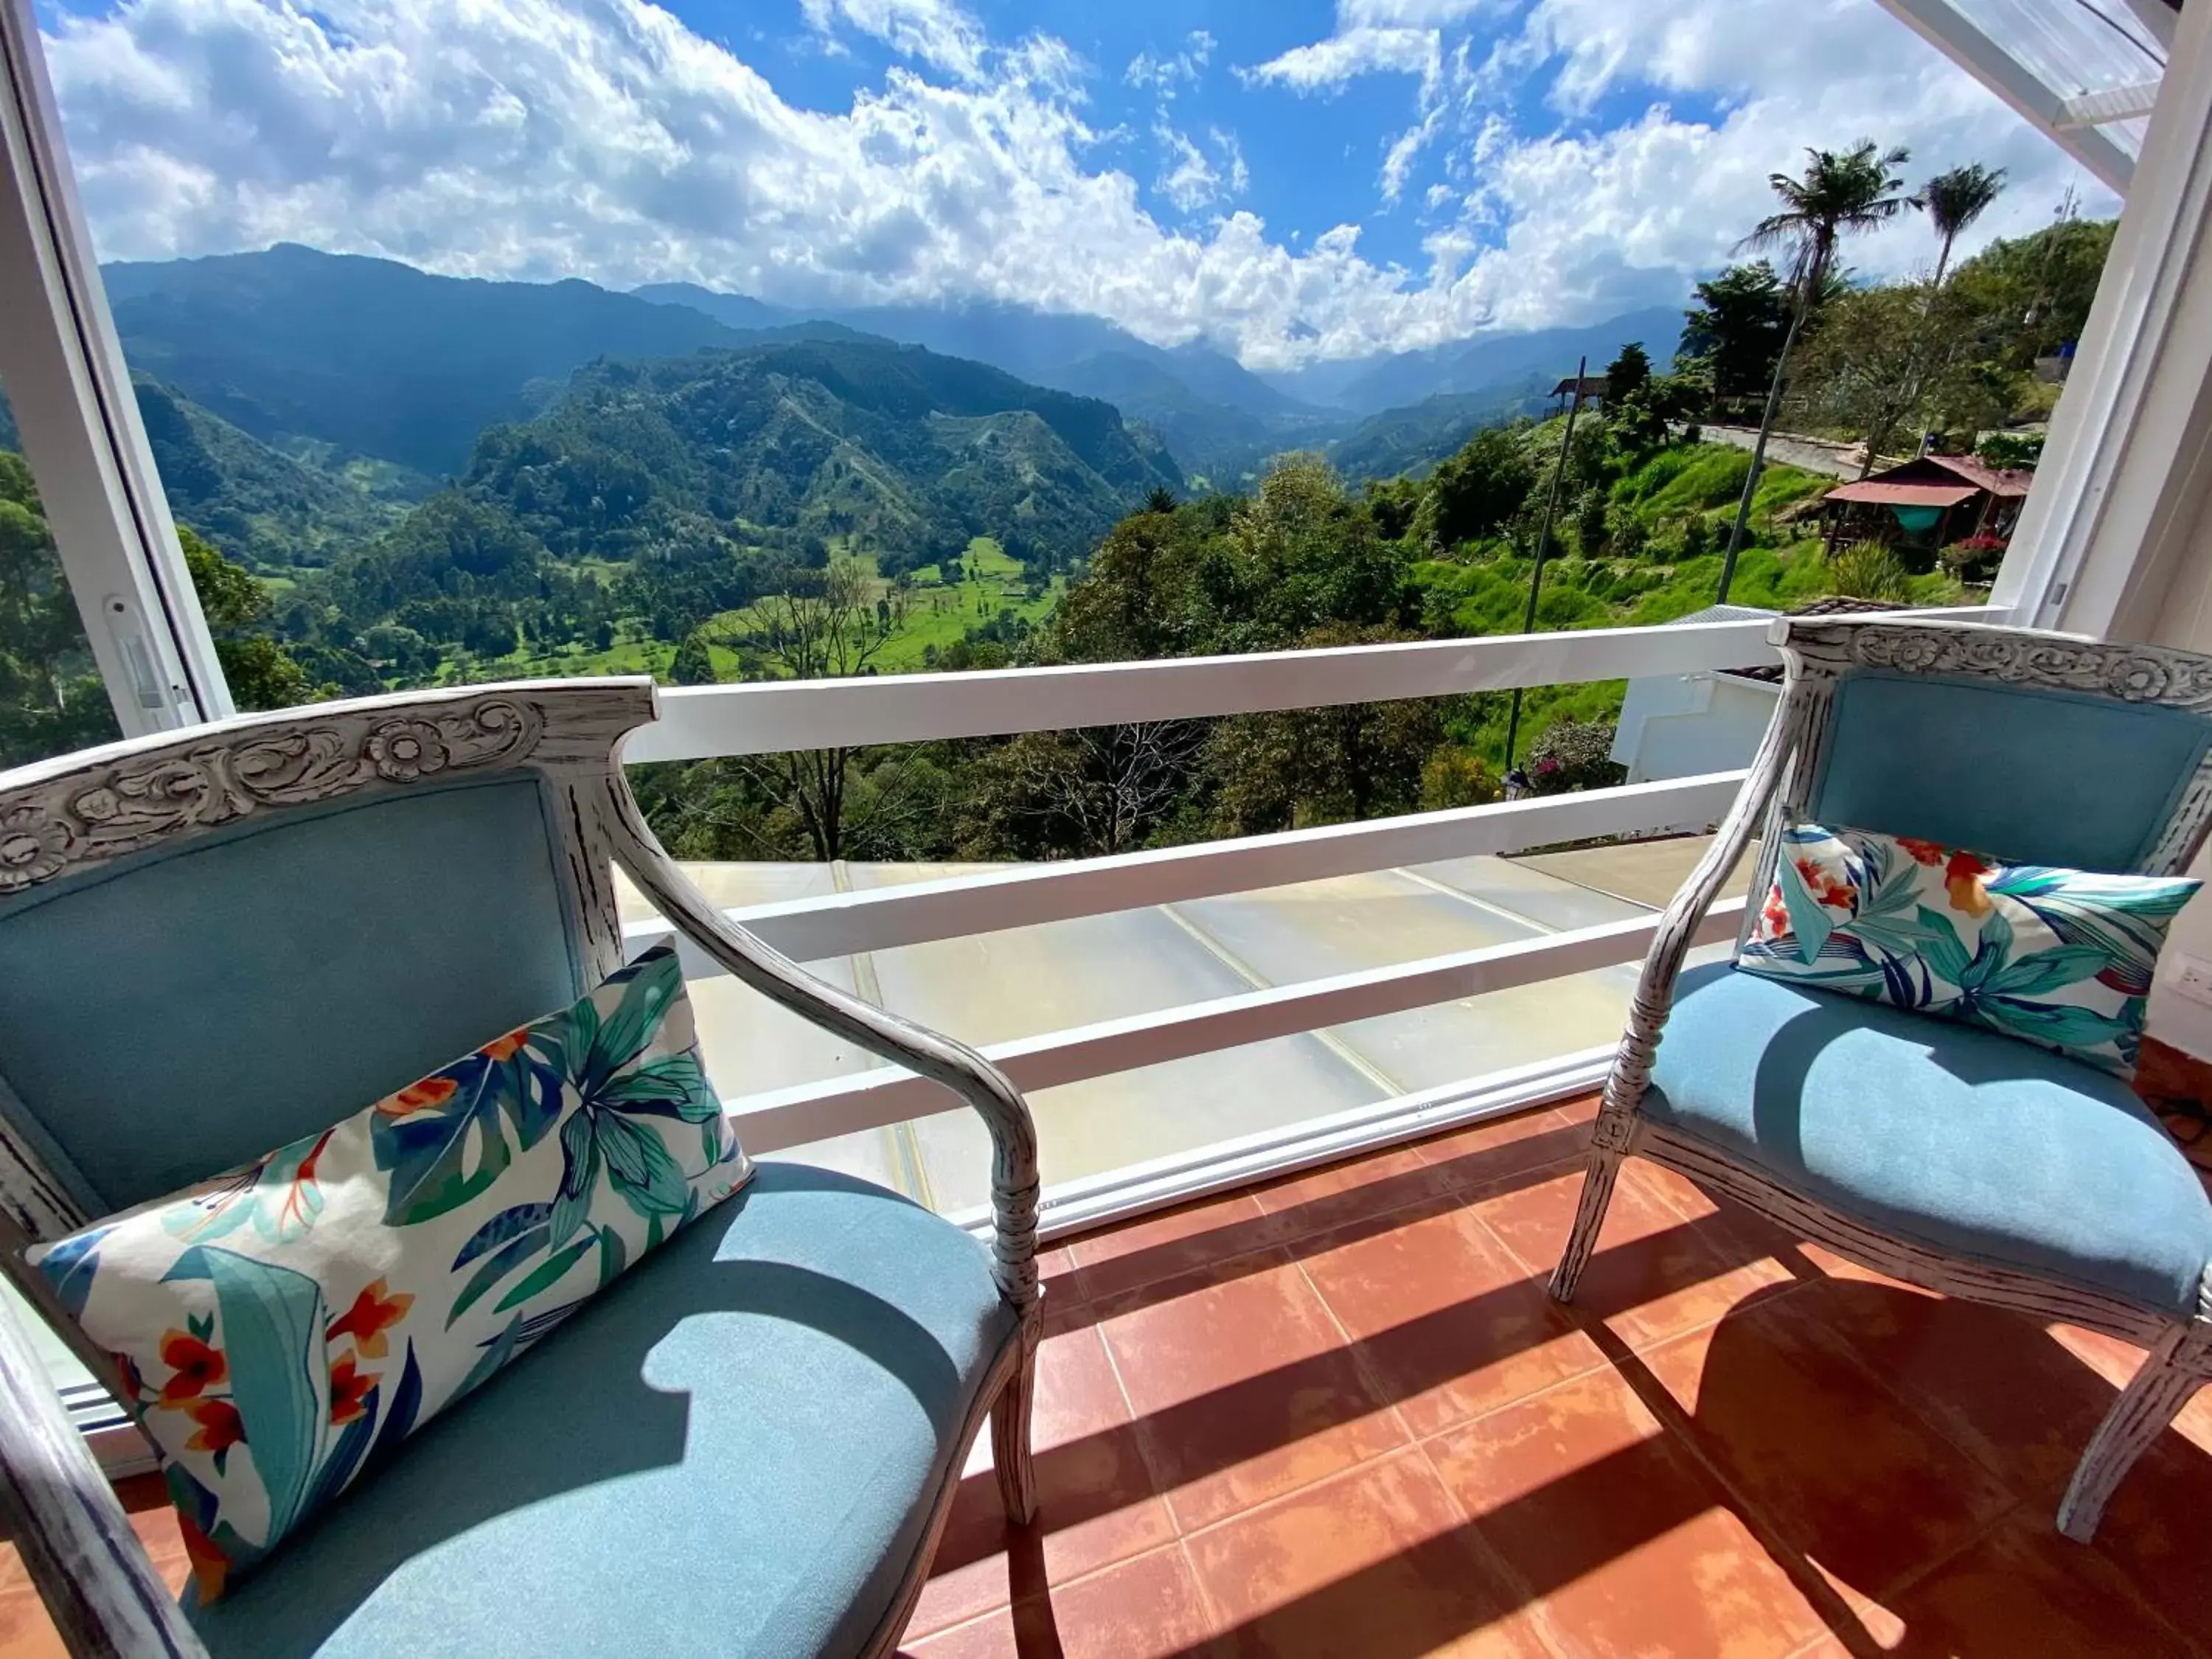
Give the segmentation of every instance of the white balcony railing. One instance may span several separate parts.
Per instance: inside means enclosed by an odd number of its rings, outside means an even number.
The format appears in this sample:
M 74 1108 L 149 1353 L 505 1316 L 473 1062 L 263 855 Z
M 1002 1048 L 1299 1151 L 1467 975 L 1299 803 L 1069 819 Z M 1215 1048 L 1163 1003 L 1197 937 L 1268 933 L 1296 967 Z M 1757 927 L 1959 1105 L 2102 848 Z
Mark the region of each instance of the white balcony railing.
M 1674 675 L 1775 662 L 1764 619 L 1075 667 L 679 689 L 662 693 L 662 720 L 634 737 L 623 759 L 641 762 L 897 743 L 1309 708 L 1528 686 Z M 1593 839 L 1702 829 L 1723 817 L 1745 775 L 1730 772 L 1085 860 L 1040 865 L 730 910 L 732 918 L 790 956 L 805 962 L 1379 870 Z M 1264 989 L 998 1043 L 984 1052 L 1031 1091 L 1639 960 L 1656 927 L 1655 915 Z M 1085 1182 L 1047 1194 L 1047 1233 L 1594 1086 L 1611 1051 L 1597 1048 L 1504 1075 L 1473 1054 L 1466 1083 Z M 730 1100 L 744 1144 L 764 1153 L 957 1109 L 951 1095 L 899 1068 L 886 1067 Z M 1732 938 L 1743 907 L 1738 900 L 1715 908 L 1698 942 Z M 710 977 L 720 968 L 679 942 L 688 975 Z M 670 935 L 650 921 L 627 930 L 634 950 Z M 1984 608 L 1940 613 L 1998 622 L 2002 614 Z

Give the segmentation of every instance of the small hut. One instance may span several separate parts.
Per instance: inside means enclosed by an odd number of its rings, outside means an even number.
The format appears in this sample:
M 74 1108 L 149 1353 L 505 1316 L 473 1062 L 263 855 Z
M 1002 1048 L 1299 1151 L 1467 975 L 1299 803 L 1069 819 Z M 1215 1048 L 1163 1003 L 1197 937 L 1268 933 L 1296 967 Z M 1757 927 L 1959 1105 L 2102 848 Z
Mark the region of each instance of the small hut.
M 1604 397 L 1607 385 L 1607 376 L 1601 375 L 1564 376 L 1553 388 L 1549 395 L 1559 403 L 1555 413 L 1565 411 L 1571 398 L 1577 404 L 1599 401 Z
M 1840 544 L 1865 539 L 1931 553 L 1952 544 L 1979 538 L 1999 547 L 2008 540 L 2033 477 L 2029 470 L 1993 468 L 1971 456 L 1929 455 L 1914 459 L 1828 491 L 1823 500 L 1825 541 L 1831 550 Z

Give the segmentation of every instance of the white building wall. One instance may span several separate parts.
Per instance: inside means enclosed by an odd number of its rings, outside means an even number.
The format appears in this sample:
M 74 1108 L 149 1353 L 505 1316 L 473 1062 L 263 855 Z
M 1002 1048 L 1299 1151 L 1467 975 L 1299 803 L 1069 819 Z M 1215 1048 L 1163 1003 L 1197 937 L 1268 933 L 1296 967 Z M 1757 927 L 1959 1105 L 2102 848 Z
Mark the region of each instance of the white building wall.
M 2175 988 L 2182 956 L 2212 960 L 2212 889 L 2195 897 L 2176 918 L 2153 986 L 2146 1027 L 2149 1034 L 2198 1058 L 2212 1059 L 2212 1006 L 2182 994 Z M 2138 608 L 2159 619 L 2150 635 L 2152 642 L 2212 653 L 2212 500 L 2200 495 L 2193 507 L 2195 522 L 2187 556 L 2172 562 L 2156 599 Z M 2212 879 L 2212 848 L 2193 864 L 2191 873 Z
M 1773 716 L 1780 687 L 1731 675 L 1708 674 L 1632 680 L 1626 695 L 1612 757 L 1628 769 L 1628 783 L 1673 779 L 1748 766 Z

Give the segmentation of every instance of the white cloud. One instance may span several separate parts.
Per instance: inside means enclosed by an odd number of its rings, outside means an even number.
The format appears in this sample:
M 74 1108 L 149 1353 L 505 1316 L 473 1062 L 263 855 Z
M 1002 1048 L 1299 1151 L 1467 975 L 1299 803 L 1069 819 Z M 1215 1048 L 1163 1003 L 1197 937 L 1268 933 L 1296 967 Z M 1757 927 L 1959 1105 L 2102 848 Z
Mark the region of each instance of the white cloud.
M 1725 262 L 1742 229 L 1773 208 L 1768 173 L 1800 166 L 1806 147 L 1833 148 L 1866 136 L 1911 146 L 1915 180 L 1969 159 L 2008 167 L 2011 188 L 1968 236 L 1972 245 L 2039 228 L 2068 184 L 2081 185 L 2093 212 L 2118 205 L 2041 136 L 1866 0 L 1536 0 L 1516 25 L 1493 35 L 1480 68 L 1467 69 L 1478 35 L 1454 27 L 1472 20 L 1493 24 L 1499 8 L 1486 0 L 1339 0 L 1334 34 L 1284 53 L 1255 73 L 1305 91 L 1389 65 L 1374 43 L 1379 32 L 1429 29 L 1454 40 L 1413 100 L 1418 118 L 1387 149 L 1376 182 L 1384 204 L 1395 203 L 1434 162 L 1442 175 L 1421 192 L 1431 224 L 1424 305 L 1408 335 L 1435 325 L 1528 327 L 1671 301 L 1691 279 Z M 1868 275 L 1898 275 L 1932 258 L 1932 237 L 1916 216 L 1847 246 L 1845 258 Z M 1647 106 L 1638 118 L 1598 131 L 1588 120 L 1601 99 L 1642 91 Z M 1523 129 L 1531 86 L 1561 118 L 1551 132 Z M 1671 107 L 1674 100 L 1711 112 L 1701 119 Z
M 1370 27 L 1441 27 L 1487 14 L 1501 14 L 1512 10 L 1516 0 L 1339 0 L 1337 13 L 1340 31 Z
M 1216 125 L 1209 127 L 1209 138 L 1219 154 L 1225 171 L 1225 180 L 1228 191 L 1232 196 L 1243 193 L 1249 186 L 1249 173 L 1240 143 L 1234 133 Z
M 1397 202 L 1415 161 L 1441 129 L 1444 110 L 1441 105 L 1431 109 L 1423 120 L 1397 138 L 1386 155 L 1380 179 L 1386 201 Z
M 1042 34 L 1001 45 L 949 0 L 804 0 L 823 40 L 866 33 L 906 58 L 840 112 L 794 107 L 754 68 L 645 0 L 124 0 L 95 15 L 61 15 L 46 42 L 83 196 L 106 258 L 161 258 L 302 241 L 462 275 L 587 278 L 617 287 L 680 278 L 793 303 L 991 300 L 1102 315 L 1162 344 L 1207 337 L 1258 368 L 1438 343 L 1483 327 L 1592 320 L 1641 304 L 1673 302 L 1768 207 L 1767 172 L 1863 133 L 1915 146 L 1914 178 L 1969 159 L 2010 168 L 2013 186 L 1969 240 L 2033 228 L 2074 172 L 2054 149 L 1863 0 L 1538 0 L 1471 70 L 1468 20 L 1497 27 L 1495 9 L 1443 0 L 1345 0 L 1340 21 L 1419 39 L 1395 67 L 1414 76 L 1410 127 L 1383 159 L 1383 186 L 1422 202 L 1426 268 L 1413 273 L 1360 253 L 1357 223 L 1300 242 L 1237 206 L 1252 176 L 1233 133 L 1158 119 L 1158 198 L 1185 216 L 1167 224 L 1147 211 L 1120 138 L 1086 122 L 1088 70 L 1064 43 Z M 1900 269 L 1933 256 L 1917 222 L 1852 245 L 1846 257 L 1870 271 Z M 1626 89 L 1650 110 L 1609 131 L 1577 115 L 1526 131 L 1528 106 L 1585 111 Z M 1265 76 L 1294 90 L 1331 84 L 1316 69 Z M 1499 98 L 1506 76 L 1534 76 L 1537 98 Z
M 1182 50 L 1168 56 L 1141 52 L 1127 64 L 1123 78 L 1128 85 L 1155 89 L 1163 101 L 1173 99 L 1179 88 L 1195 84 L 1208 63 L 1217 43 L 1211 33 L 1200 28 L 1189 33 Z
M 980 80 L 988 40 L 980 23 L 951 0 L 801 0 L 802 13 L 810 27 L 833 45 L 840 25 L 878 40 L 907 57 L 916 58 L 963 80 Z
M 1394 73 L 1419 76 L 1425 83 L 1433 82 L 1439 70 L 1441 37 L 1435 29 L 1361 26 L 1293 49 L 1238 73 L 1249 82 L 1280 83 L 1301 92 L 1334 90 L 1350 80 L 1369 74 Z
M 1236 198 L 1249 186 L 1249 170 L 1237 137 L 1217 125 L 1208 130 L 1207 137 L 1215 153 L 1210 157 L 1187 135 L 1173 128 L 1163 117 L 1153 131 L 1167 165 L 1153 186 L 1158 193 L 1183 215 Z

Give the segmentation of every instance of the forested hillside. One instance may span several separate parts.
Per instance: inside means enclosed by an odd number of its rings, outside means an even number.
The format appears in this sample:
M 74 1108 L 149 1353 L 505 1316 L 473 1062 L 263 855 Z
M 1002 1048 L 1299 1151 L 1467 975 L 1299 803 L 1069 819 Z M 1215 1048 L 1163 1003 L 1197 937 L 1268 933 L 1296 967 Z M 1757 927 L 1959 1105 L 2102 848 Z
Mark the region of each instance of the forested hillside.
M 818 322 L 743 331 L 695 311 L 581 285 L 472 284 L 299 250 L 111 272 L 148 432 L 234 691 L 245 706 L 526 675 L 641 672 L 688 684 L 1257 651 L 1518 631 L 1541 551 L 1540 629 L 1661 623 L 1713 603 L 1749 456 L 1698 440 L 1698 422 L 1755 409 L 1778 374 L 1789 426 L 1864 441 L 1870 455 L 1926 431 L 2027 454 L 2057 392 L 2050 368 L 2081 330 L 2111 228 L 2065 220 L 1925 279 L 1865 286 L 1824 276 L 1782 372 L 1796 292 L 1762 261 L 1729 268 L 1605 364 L 1606 394 L 1576 420 L 1513 418 L 1485 392 L 1450 392 L 1375 417 L 1324 451 L 1267 456 L 1298 407 L 1194 353 L 1101 351 L 1053 372 L 1243 434 L 1258 472 L 1242 488 L 1190 476 L 1152 428 L 1109 401 L 1035 384 L 990 366 Z M 1506 698 L 1488 696 L 651 769 L 640 777 L 657 826 L 680 854 L 710 858 L 1066 857 L 1487 799 L 1503 783 Z M 0 761 L 23 758 L 112 730 L 26 470 L 0 454 Z M 1753 491 L 1729 599 L 1779 610 L 1831 592 L 1899 603 L 1956 599 L 1993 565 L 1987 547 L 1821 546 L 1814 507 L 1829 479 L 1771 466 Z M 1619 682 L 1531 691 L 1519 751 L 1542 789 L 1604 783 Z M 1478 375 L 1504 362 L 1496 341 L 1369 367 L 1380 377 Z M 1048 356 L 1089 338 L 1064 319 L 1028 319 L 1012 343 Z M 299 304 L 301 271 L 358 301 L 358 328 Z M 1543 397 L 1534 357 L 1509 403 Z
M 718 761 L 641 769 L 637 779 L 658 829 L 680 855 L 704 858 L 1049 858 L 1082 855 L 1486 801 L 1502 791 L 1508 696 L 1504 694 L 1053 733 L 819 757 Z M 1156 501 L 1114 526 L 1044 624 L 1012 645 L 976 629 L 940 665 L 974 667 L 1286 649 L 1519 631 L 1564 421 L 1486 430 L 1425 477 L 1352 488 L 1316 457 L 1282 461 L 1250 495 Z M 1750 459 L 1745 452 L 1655 432 L 1637 398 L 1581 417 L 1566 461 L 1537 626 L 1555 629 L 1667 622 L 1712 603 L 1727 527 Z M 1826 555 L 1795 513 L 1831 482 L 1785 466 L 1762 478 L 1733 597 L 1778 609 L 1836 592 L 1935 603 L 1961 593 L 1953 575 Z M 1619 778 L 1605 753 L 1624 687 L 1618 682 L 1534 690 L 1527 699 L 1522 751 L 1541 790 L 1592 787 Z
M 62 574 L 35 486 L 20 454 L 0 451 L 0 769 L 116 737 L 115 719 L 84 641 L 81 623 Z
M 580 370 L 542 416 L 483 432 L 459 479 L 324 572 L 294 572 L 277 600 L 276 625 L 315 679 L 355 691 L 441 677 L 481 677 L 509 658 L 516 672 L 671 667 L 677 646 L 710 617 L 744 608 L 828 565 L 832 544 L 886 579 L 959 560 L 976 538 L 991 538 L 1045 580 L 1083 556 L 1131 506 L 1183 480 L 1164 450 L 1107 404 L 1030 386 L 981 365 L 858 336 L 635 363 L 605 361 Z

